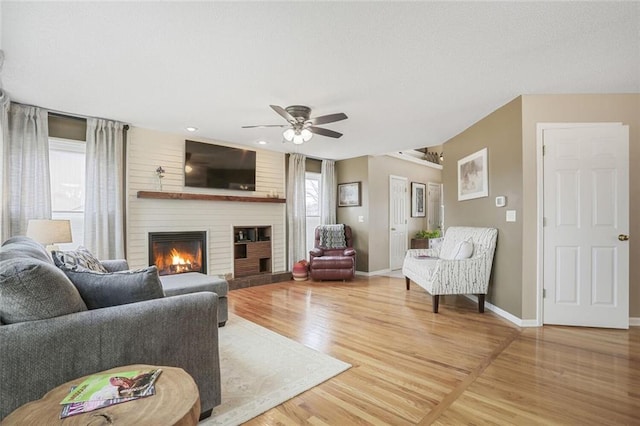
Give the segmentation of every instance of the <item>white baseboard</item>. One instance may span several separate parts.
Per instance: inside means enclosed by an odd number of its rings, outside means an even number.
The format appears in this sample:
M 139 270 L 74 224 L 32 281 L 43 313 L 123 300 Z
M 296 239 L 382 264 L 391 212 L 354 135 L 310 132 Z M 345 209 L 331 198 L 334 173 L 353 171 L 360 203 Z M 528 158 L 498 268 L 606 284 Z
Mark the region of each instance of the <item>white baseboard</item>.
M 542 326 L 542 324 L 538 324 L 537 320 L 523 320 L 513 315 L 490 303 L 485 301 L 485 308 L 508 320 L 516 325 L 520 327 L 537 327 Z M 629 326 L 640 326 L 640 317 L 629 317 Z M 464 295 L 470 299 L 477 303 L 477 297 L 474 295 Z
M 384 275 L 389 273 L 392 271 L 389 269 L 382 269 L 384 270 L 372 271 L 370 272 L 356 271 L 355 274 L 361 276 L 367 276 L 367 277 L 371 276 Z
M 542 325 L 535 320 L 523 320 L 508 312 L 486 301 L 485 302 L 485 309 L 489 310 L 495 313 L 505 319 L 520 327 L 538 327 Z M 477 303 L 477 296 L 473 295 L 464 295 L 470 299 Z

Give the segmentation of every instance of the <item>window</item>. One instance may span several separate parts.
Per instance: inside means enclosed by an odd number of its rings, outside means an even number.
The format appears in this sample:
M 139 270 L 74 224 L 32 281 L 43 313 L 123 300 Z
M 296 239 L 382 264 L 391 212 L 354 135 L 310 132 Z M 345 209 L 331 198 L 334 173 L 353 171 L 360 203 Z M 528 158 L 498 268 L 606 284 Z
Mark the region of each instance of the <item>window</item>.
M 49 138 L 49 155 L 51 190 L 52 219 L 67 219 L 71 221 L 72 236 L 73 242 L 69 244 L 59 244 L 60 248 L 64 250 L 73 249 L 84 243 L 84 219 L 85 183 L 86 142 L 76 141 L 63 139 Z
M 321 190 L 321 176 L 319 173 L 307 172 L 305 174 L 305 185 L 306 225 L 306 238 L 307 252 L 313 248 L 315 236 L 315 229 L 320 223 Z

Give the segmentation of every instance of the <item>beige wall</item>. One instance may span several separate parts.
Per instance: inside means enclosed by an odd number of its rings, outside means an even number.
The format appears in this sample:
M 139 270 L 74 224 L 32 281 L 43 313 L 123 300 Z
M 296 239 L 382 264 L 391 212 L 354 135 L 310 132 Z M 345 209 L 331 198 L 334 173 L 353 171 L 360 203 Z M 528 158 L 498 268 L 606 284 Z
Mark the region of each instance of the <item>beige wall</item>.
M 629 153 L 630 173 L 630 237 L 630 317 L 640 317 L 640 264 L 633 259 L 640 259 L 640 244 L 635 236 L 640 236 L 640 168 L 633 166 L 640 163 L 640 94 L 615 94 L 611 95 L 527 95 L 517 98 L 445 143 L 445 160 L 443 172 L 445 215 L 445 226 L 468 224 L 494 226 L 499 229 L 498 242 L 488 301 L 523 320 L 534 320 L 537 314 L 537 191 L 538 185 L 536 148 L 537 142 L 536 128 L 538 123 L 620 122 L 630 127 Z M 489 198 L 457 202 L 457 160 L 480 149 L 488 146 Z M 504 219 L 505 209 L 516 209 L 517 222 L 507 224 Z M 507 208 L 493 207 L 496 195 L 507 195 Z
M 57 138 L 85 141 L 86 139 L 86 133 L 87 123 L 86 119 L 61 116 L 59 115 L 49 114 L 48 119 L 48 128 L 49 136 Z
M 349 225 L 352 229 L 354 240 L 354 247 L 357 253 L 356 262 L 356 271 L 368 271 L 369 257 L 369 241 L 370 233 L 368 229 L 369 219 L 369 180 L 367 164 L 367 157 L 358 157 L 352 159 L 336 161 L 335 168 L 337 183 L 361 182 L 361 206 L 345 207 L 337 207 L 337 223 L 343 223 Z M 361 223 L 357 220 L 359 216 L 364 216 L 365 221 Z
M 486 226 L 498 228 L 498 239 L 487 301 L 520 318 L 522 310 L 522 239 L 523 232 L 522 211 L 522 138 L 521 115 L 522 107 L 521 98 L 517 98 L 491 114 L 460 134 L 446 142 L 444 146 L 445 156 L 442 175 L 444 190 L 445 220 L 445 229 L 451 226 Z M 489 196 L 471 200 L 457 201 L 457 161 L 485 147 L 487 148 L 488 162 Z M 516 211 L 517 219 L 516 223 L 506 223 L 505 213 L 507 209 Z M 495 208 L 495 196 L 504 195 L 507 199 L 507 207 Z
M 411 181 L 425 183 L 432 182 L 441 183 L 441 171 L 410 162 L 386 156 L 369 156 L 340 161 L 336 161 L 336 174 L 338 183 L 361 182 L 362 200 L 362 205 L 358 207 L 338 207 L 337 222 L 351 225 L 354 235 L 355 247 L 357 251 L 357 270 L 363 272 L 372 272 L 389 270 L 389 175 L 407 177 L 409 189 Z M 412 218 L 408 217 L 408 239 L 421 229 L 426 229 L 426 218 Z M 410 215 L 410 203 L 407 202 L 407 214 Z M 358 222 L 358 216 L 363 216 L 364 222 Z
M 640 263 L 636 261 L 640 258 L 640 170 L 637 166 L 640 162 L 640 94 L 614 94 L 610 95 L 531 95 L 523 96 L 522 120 L 523 126 L 523 181 L 524 185 L 523 212 L 524 237 L 523 252 L 523 309 L 522 318 L 529 319 L 536 318 L 536 256 L 537 252 L 536 235 L 537 189 L 536 160 L 536 123 L 567 122 L 620 122 L 629 126 L 630 134 L 629 146 L 630 220 L 630 268 L 629 272 L 630 296 L 630 317 L 640 317 Z

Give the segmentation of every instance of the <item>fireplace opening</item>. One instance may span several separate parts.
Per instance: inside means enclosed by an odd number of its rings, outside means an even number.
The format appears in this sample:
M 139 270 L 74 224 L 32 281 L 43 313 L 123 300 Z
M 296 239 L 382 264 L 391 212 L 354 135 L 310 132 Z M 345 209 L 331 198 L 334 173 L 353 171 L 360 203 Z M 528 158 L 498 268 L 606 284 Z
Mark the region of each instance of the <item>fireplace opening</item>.
M 190 272 L 198 272 L 206 274 L 206 231 L 196 231 L 194 232 L 161 232 L 149 233 L 149 265 L 155 265 L 158 269 L 159 275 L 169 275 Z

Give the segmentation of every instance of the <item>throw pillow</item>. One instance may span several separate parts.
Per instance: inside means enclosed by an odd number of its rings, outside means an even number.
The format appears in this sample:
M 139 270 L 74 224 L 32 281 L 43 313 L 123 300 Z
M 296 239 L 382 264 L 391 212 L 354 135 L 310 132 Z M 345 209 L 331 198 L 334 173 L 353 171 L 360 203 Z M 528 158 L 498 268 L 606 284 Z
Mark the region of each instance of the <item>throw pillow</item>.
M 466 241 L 462 241 L 457 243 L 451 253 L 447 256 L 441 257 L 446 260 L 460 260 L 470 258 L 473 253 L 473 243 L 467 239 Z
M 2 323 L 6 324 L 45 319 L 87 310 L 86 306 L 77 290 L 61 270 L 50 263 L 35 259 L 15 258 L 0 262 L 0 319 Z
M 75 286 L 89 309 L 94 309 L 139 302 L 164 297 L 164 294 L 156 266 L 151 266 L 147 268 L 130 271 L 122 271 L 110 273 L 104 273 L 88 270 L 78 270 L 63 268 L 64 272 Z
M 55 265 L 61 268 L 80 271 L 87 270 L 106 273 L 107 271 L 96 257 L 88 250 L 84 247 L 80 246 L 76 251 L 53 251 L 52 255 Z

